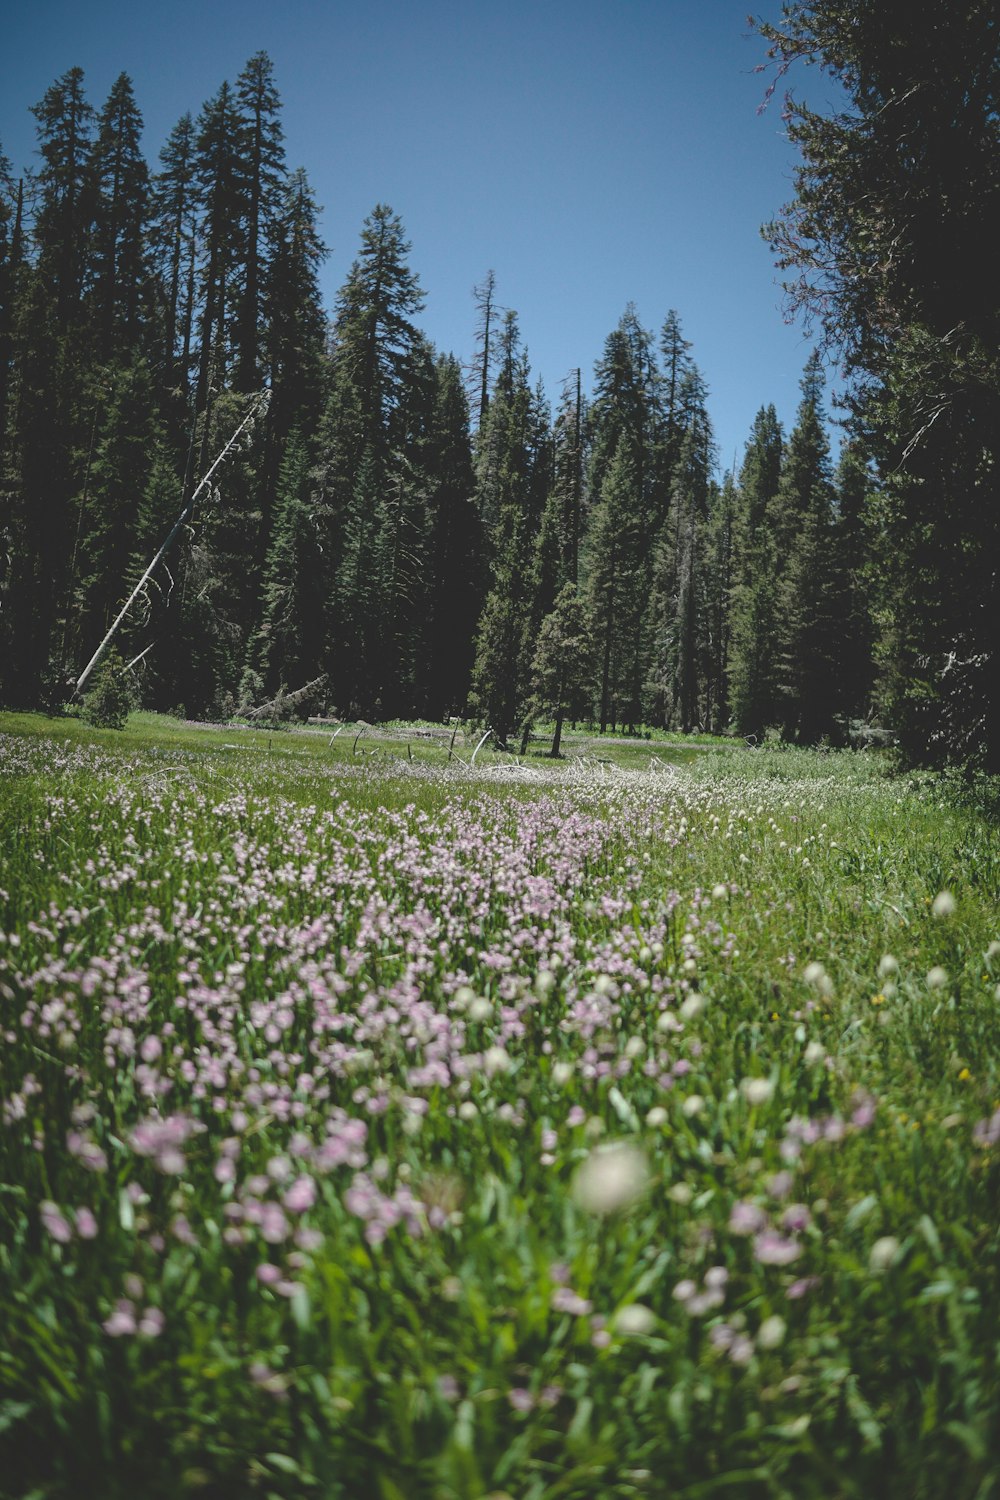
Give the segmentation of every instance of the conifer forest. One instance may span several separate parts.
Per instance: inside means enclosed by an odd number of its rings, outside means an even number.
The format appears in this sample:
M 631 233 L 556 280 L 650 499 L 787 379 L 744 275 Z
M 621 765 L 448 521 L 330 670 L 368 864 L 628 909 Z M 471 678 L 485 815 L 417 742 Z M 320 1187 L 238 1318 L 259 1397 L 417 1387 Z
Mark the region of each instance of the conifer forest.
M 15 707 L 63 705 L 138 584 L 112 645 L 136 703 L 198 719 L 239 716 L 278 699 L 298 712 L 372 720 L 465 717 L 514 750 L 539 722 L 584 721 L 602 730 L 697 729 L 814 744 L 894 737 L 911 760 L 997 768 L 998 456 L 1000 437 L 999 301 L 989 226 L 998 221 L 997 29 L 988 4 L 964 6 L 962 24 L 850 25 L 851 6 L 828 0 L 758 28 L 776 74 L 817 58 L 846 90 L 843 113 L 822 115 L 790 99 L 786 125 L 801 154 L 793 200 L 767 228 L 791 307 L 815 331 L 793 426 L 784 431 L 765 390 L 740 463 L 720 474 L 705 380 L 669 292 L 649 327 L 623 294 L 622 318 L 552 393 L 532 378 L 529 330 L 503 302 L 502 277 L 486 268 L 469 301 L 471 364 L 433 347 L 420 329 L 419 251 L 388 204 L 373 206 L 333 309 L 321 305 L 322 221 L 305 171 L 285 161 L 278 82 L 263 51 L 195 112 L 182 114 L 154 163 L 143 157 L 141 104 L 123 72 L 102 104 L 89 100 L 81 69 L 59 76 L 36 105 L 37 160 L 20 168 L 0 157 L 0 702 Z M 824 374 L 831 362 L 847 380 L 847 399 L 828 411 Z M 206 471 L 239 433 L 206 485 Z

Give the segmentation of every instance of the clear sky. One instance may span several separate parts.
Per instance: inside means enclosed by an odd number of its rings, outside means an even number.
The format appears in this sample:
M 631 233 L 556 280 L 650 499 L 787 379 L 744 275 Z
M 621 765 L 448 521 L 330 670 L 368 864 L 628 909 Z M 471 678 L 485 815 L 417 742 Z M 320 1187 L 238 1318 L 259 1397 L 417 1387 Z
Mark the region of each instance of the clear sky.
M 387 202 L 403 218 L 427 300 L 421 324 L 438 348 L 466 360 L 473 352 L 471 287 L 493 268 L 500 302 L 517 310 L 534 372 L 554 399 L 563 376 L 579 364 L 588 381 L 604 342 L 630 300 L 653 331 L 674 306 L 706 381 L 722 466 L 741 455 L 757 407 L 772 400 L 787 428 L 794 420 L 799 378 L 810 347 L 800 328 L 783 324 L 780 289 L 759 227 L 790 195 L 795 152 L 784 138 L 779 103 L 758 115 L 767 79 L 754 72 L 765 50 L 747 26 L 747 0 L 365 0 L 73 0 L 8 1 L 0 69 L 0 142 L 17 169 L 35 161 L 35 122 L 28 109 L 72 65 L 84 68 L 89 101 L 99 108 L 119 71 L 130 74 L 145 121 L 144 148 L 151 165 L 176 118 L 199 107 L 259 49 L 271 55 L 281 96 L 289 165 L 305 167 L 323 210 L 322 229 L 331 252 L 322 277 L 329 307 L 356 251 L 361 222 L 377 202 Z M 811 103 L 833 89 L 815 70 L 806 78 Z M 777 14 L 779 0 L 766 0 L 763 14 Z

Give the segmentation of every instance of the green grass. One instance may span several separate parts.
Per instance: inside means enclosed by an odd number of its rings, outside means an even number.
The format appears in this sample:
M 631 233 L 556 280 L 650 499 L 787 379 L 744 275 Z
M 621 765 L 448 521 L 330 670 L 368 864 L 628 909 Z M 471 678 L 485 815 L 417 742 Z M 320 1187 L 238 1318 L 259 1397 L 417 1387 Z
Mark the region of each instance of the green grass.
M 21 1496 L 315 1496 L 463 1500 L 500 1493 L 535 1500 L 646 1496 L 976 1497 L 1000 1490 L 1000 1233 L 1000 836 L 978 802 L 944 777 L 895 777 L 884 757 L 570 734 L 565 763 L 473 752 L 399 725 L 367 733 L 217 729 L 135 714 L 120 734 L 22 715 L 0 715 L 0 1492 Z

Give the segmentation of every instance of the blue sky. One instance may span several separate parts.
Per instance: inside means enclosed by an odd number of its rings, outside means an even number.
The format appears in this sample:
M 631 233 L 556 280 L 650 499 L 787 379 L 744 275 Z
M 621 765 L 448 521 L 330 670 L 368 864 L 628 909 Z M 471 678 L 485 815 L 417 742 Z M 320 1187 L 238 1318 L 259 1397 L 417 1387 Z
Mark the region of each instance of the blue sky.
M 772 400 L 787 427 L 795 418 L 799 378 L 810 347 L 800 328 L 783 323 L 780 288 L 758 226 L 790 196 L 795 153 L 784 137 L 778 104 L 757 114 L 767 81 L 753 70 L 763 58 L 763 44 L 748 33 L 746 0 L 366 0 L 267 0 L 86 0 L 34 0 L 9 11 L 0 68 L 0 143 L 17 168 L 34 160 L 34 118 L 27 112 L 54 79 L 75 64 L 85 69 L 89 101 L 99 107 L 120 70 L 130 74 L 145 121 L 144 147 L 151 163 L 179 114 L 197 109 L 259 49 L 271 54 L 281 95 L 289 164 L 305 167 L 323 209 L 322 230 L 331 251 L 322 279 L 330 306 L 356 251 L 361 224 L 376 202 L 388 202 L 403 219 L 428 302 L 420 323 L 437 346 L 466 359 L 472 354 L 472 287 L 492 267 L 501 303 L 517 310 L 533 368 L 553 398 L 564 375 L 579 364 L 588 380 L 604 342 L 630 300 L 653 331 L 674 306 L 705 378 L 722 466 L 741 455 L 757 407 Z M 834 87 L 814 71 L 799 82 L 820 103 Z

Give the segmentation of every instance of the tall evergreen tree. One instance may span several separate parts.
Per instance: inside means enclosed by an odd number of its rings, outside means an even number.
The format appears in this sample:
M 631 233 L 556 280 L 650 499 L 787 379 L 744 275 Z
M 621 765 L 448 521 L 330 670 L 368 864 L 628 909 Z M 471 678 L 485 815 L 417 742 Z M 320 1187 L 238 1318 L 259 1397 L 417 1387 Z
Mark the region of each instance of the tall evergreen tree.
M 473 288 L 473 297 L 476 309 L 476 321 L 474 335 L 477 353 L 470 367 L 470 384 L 477 416 L 477 426 L 482 427 L 488 406 L 490 387 L 496 364 L 498 341 L 498 324 L 504 311 L 497 303 L 495 272 L 491 269 L 487 273 L 483 281 Z
M 326 667 L 329 583 L 327 561 L 324 555 L 322 514 L 315 498 L 311 479 L 308 446 L 299 433 L 294 431 L 286 446 L 279 479 L 273 531 L 264 572 L 263 597 L 263 621 L 255 649 L 268 695 L 275 694 L 282 687 L 296 689 L 324 674 Z
M 400 218 L 384 205 L 377 205 L 363 226 L 361 250 L 351 268 L 336 309 L 332 385 L 324 431 L 323 486 L 339 532 L 334 611 L 335 691 L 343 709 L 351 705 L 370 715 L 384 710 L 383 693 L 392 693 L 399 663 L 385 640 L 385 622 L 398 612 L 397 590 L 402 586 L 398 545 L 406 528 L 401 518 L 412 497 L 403 474 L 414 410 L 414 380 L 426 381 L 426 356 L 416 357 L 424 341 L 410 318 L 423 306 L 423 292 L 406 259 L 410 249 Z
M 872 564 L 870 535 L 873 492 L 875 488 L 872 472 L 858 443 L 850 441 L 843 445 L 835 476 L 834 564 L 837 570 L 836 607 L 838 622 L 836 641 L 837 708 L 850 719 L 868 719 L 871 710 L 874 684 L 874 656 L 876 640 L 875 611 L 870 587 Z
M 660 557 L 666 576 L 660 594 L 665 608 L 661 625 L 661 677 L 667 685 L 668 701 L 667 720 L 688 733 L 701 719 L 701 698 L 707 667 L 707 635 L 705 557 L 714 452 L 704 382 L 693 365 L 684 374 L 676 402 L 678 410 L 677 425 L 684 435 L 672 475 L 670 521 L 661 538 Z
M 735 573 L 731 614 L 732 626 L 729 693 L 735 727 L 742 734 L 760 737 L 766 728 L 779 722 L 776 633 L 779 603 L 776 571 L 780 563 L 773 532 L 774 505 L 781 473 L 783 438 L 775 410 L 772 404 L 757 413 L 739 477 L 738 502 L 734 526 Z
M 651 593 L 653 552 L 656 533 L 665 508 L 657 493 L 656 453 L 660 435 L 659 379 L 651 336 L 642 326 L 631 304 L 608 339 L 595 369 L 594 396 L 590 411 L 590 454 L 587 483 L 591 512 L 587 548 L 589 568 L 598 568 L 602 581 L 596 593 L 591 589 L 596 631 L 603 640 L 600 699 L 602 733 L 611 721 L 637 725 L 642 718 L 644 690 L 649 673 L 651 644 L 648 602 Z M 610 585 L 607 572 L 609 547 L 622 570 L 622 584 Z M 626 526 L 621 536 L 613 539 L 608 531 L 614 517 Z M 609 491 L 606 484 L 613 468 L 616 476 Z
M 502 324 L 498 375 L 477 447 L 477 498 L 488 540 L 491 580 L 477 634 L 470 703 L 473 714 L 493 729 L 499 743 L 506 744 L 512 732 L 523 725 L 530 694 L 531 629 L 534 598 L 534 542 L 551 482 L 551 455 L 547 406 L 540 392 L 530 389 L 528 358 L 522 347 L 515 313 L 508 311 Z
M 205 104 L 196 122 L 195 175 L 199 196 L 201 255 L 199 286 L 197 411 L 204 412 L 209 403 L 210 391 L 224 389 L 234 363 L 234 318 L 240 300 L 245 268 L 244 163 L 242 123 L 234 90 L 225 82 L 214 97 Z
M 585 711 L 592 682 L 594 646 L 590 618 L 584 601 L 575 583 L 567 582 L 560 591 L 551 610 L 545 617 L 539 629 L 532 660 L 531 694 L 528 717 L 531 721 L 541 717 L 551 718 L 554 725 L 550 757 L 559 759 L 563 726 L 567 715 Z
M 318 282 L 319 270 L 328 252 L 318 231 L 318 209 L 303 169 L 291 173 L 273 227 L 274 253 L 268 268 L 265 285 L 268 314 L 266 357 L 271 376 L 270 424 L 280 446 L 293 428 L 314 435 L 321 413 L 326 381 L 325 354 L 326 321 Z
M 469 690 L 475 634 L 484 594 L 483 559 L 484 539 L 475 500 L 475 478 L 469 434 L 469 414 L 459 366 L 453 357 L 440 357 L 436 364 L 437 390 L 426 456 L 427 510 L 426 565 L 428 572 L 428 609 L 420 696 L 429 717 L 461 712 Z
M 682 337 L 679 315 L 674 309 L 669 309 L 660 334 L 660 347 L 662 359 L 661 390 L 662 416 L 662 476 L 661 495 L 669 497 L 686 430 L 685 411 L 685 378 L 692 370 L 690 355 L 691 343 Z M 658 518 L 662 524 L 662 514 Z
M 720 486 L 712 485 L 705 545 L 706 673 L 705 696 L 705 727 L 711 733 L 722 733 L 729 723 L 729 668 L 732 626 L 730 609 L 735 567 L 734 537 L 737 497 L 733 473 L 727 473 Z
M 165 304 L 164 346 L 173 384 L 185 395 L 191 371 L 196 293 L 196 268 L 198 189 L 194 173 L 196 146 L 195 126 L 190 113 L 185 113 L 172 130 L 159 155 L 161 169 L 152 181 L 151 251 L 163 284 Z
M 629 433 L 622 430 L 612 462 L 605 473 L 600 495 L 592 508 L 585 561 L 586 603 L 593 625 L 596 659 L 598 712 L 601 733 L 622 723 L 633 728 L 639 721 L 641 684 L 635 680 L 635 643 L 641 631 L 647 598 L 647 566 L 643 552 L 642 499 L 638 467 Z
M 23 182 L 15 183 L 10 161 L 0 148 L 0 473 L 6 452 L 9 405 L 14 348 L 14 322 L 16 293 L 23 260 Z
M 837 610 L 830 459 L 821 406 L 822 373 L 818 353 L 809 358 L 801 385 L 802 395 L 795 425 L 784 452 L 781 476 L 772 511 L 772 538 L 779 585 L 775 630 L 778 709 L 785 736 L 809 743 L 832 733 L 838 706 L 835 683 Z
M 34 223 L 37 268 L 44 282 L 53 289 L 57 330 L 62 333 L 80 321 L 82 300 L 90 272 L 94 207 L 93 178 L 90 170 L 93 112 L 85 97 L 83 71 L 75 66 L 57 80 L 32 110 L 38 122 L 39 149 L 43 164 L 36 178 L 37 204 Z
M 90 159 L 94 208 L 92 265 L 95 342 L 99 358 L 107 360 L 115 353 L 138 350 L 142 302 L 148 283 L 146 223 L 148 207 L 148 170 L 139 145 L 143 120 L 136 104 L 130 79 L 123 72 L 116 80 L 97 120 L 97 131 Z
M 958 759 L 1000 769 L 1000 702 L 993 686 L 1000 654 L 1000 519 L 994 475 L 1000 453 L 1000 310 L 992 228 L 1000 214 L 998 96 L 1000 37 L 993 0 L 971 0 L 956 10 L 919 0 L 902 13 L 868 0 L 816 0 L 783 5 L 781 21 L 759 27 L 782 71 L 800 60 L 819 64 L 837 79 L 847 95 L 845 108 L 832 112 L 788 101 L 788 134 L 801 153 L 793 200 L 767 232 L 781 268 L 792 273 L 787 286 L 792 309 L 816 318 L 854 376 L 854 425 L 882 475 L 879 591 L 883 602 L 883 689 L 885 706 L 911 755 L 924 759 Z
M 260 388 L 263 370 L 262 343 L 265 292 L 275 224 L 282 206 L 286 178 L 282 130 L 279 119 L 280 101 L 273 79 L 273 65 L 265 51 L 252 55 L 236 80 L 235 93 L 241 115 L 240 128 L 243 168 L 243 268 L 236 313 L 235 333 L 238 352 L 235 379 L 236 387 L 247 394 Z

